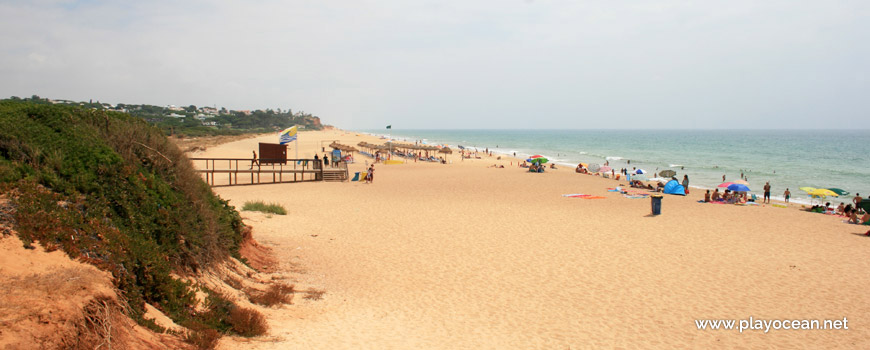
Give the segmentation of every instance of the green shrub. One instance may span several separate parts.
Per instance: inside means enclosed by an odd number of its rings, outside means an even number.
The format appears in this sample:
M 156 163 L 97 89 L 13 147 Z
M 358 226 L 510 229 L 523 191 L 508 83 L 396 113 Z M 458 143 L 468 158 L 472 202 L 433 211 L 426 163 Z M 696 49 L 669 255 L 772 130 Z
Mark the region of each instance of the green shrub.
M 267 204 L 262 201 L 246 201 L 242 209 L 242 210 L 249 211 L 256 211 L 280 215 L 286 215 L 286 209 L 279 204 L 275 203 L 271 203 Z
M 195 299 L 189 284 L 172 278 L 170 272 L 195 272 L 200 268 L 233 256 L 238 258 L 243 224 L 237 211 L 224 200 L 215 195 L 194 169 L 188 158 L 155 127 L 126 114 L 63 106 L 4 100 L 0 102 L 0 191 L 11 194 L 16 228 L 26 247 L 36 241 L 50 250 L 60 249 L 73 258 L 83 260 L 112 273 L 115 283 L 131 306 L 132 317 L 142 323 L 145 302 L 155 305 L 178 323 L 197 322 L 222 332 L 232 331 L 227 322 L 203 322 L 207 316 L 194 312 Z M 218 312 L 228 313 L 231 308 L 225 307 Z

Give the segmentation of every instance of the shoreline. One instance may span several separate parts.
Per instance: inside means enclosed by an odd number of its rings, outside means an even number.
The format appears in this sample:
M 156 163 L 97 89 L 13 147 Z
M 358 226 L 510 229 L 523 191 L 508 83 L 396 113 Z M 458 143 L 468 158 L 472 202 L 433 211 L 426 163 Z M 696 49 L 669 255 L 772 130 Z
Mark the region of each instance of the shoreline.
M 818 199 L 813 200 L 807 196 L 801 195 L 803 192 L 796 188 L 792 193 L 790 201 L 786 202 L 783 194 L 776 195 L 771 193 L 771 203 L 783 205 L 800 209 L 812 206 Z M 514 156 L 511 150 L 504 151 L 500 148 L 495 148 L 488 151 L 503 157 L 509 157 L 517 161 L 523 161 L 525 158 L 535 154 L 547 155 L 542 152 L 525 154 L 525 153 Z M 375 137 L 383 143 L 389 135 L 385 134 L 372 133 L 363 131 L 348 131 L 355 132 Z M 821 201 L 822 203 L 830 201 L 835 208 L 840 201 L 846 204 L 851 203 L 851 198 L 840 199 L 838 197 L 833 199 L 829 198 Z M 710 186 L 689 184 L 689 188 L 705 191 L 709 189 L 711 191 L 717 188 L 718 183 Z M 570 163 L 557 161 L 553 163 L 564 168 L 570 167 L 572 169 L 577 166 L 577 163 Z M 394 139 L 404 142 L 413 142 L 416 140 L 410 140 L 406 137 L 397 135 L 393 135 Z M 624 161 L 625 159 L 621 157 L 612 156 L 605 160 L 614 161 Z M 488 146 L 471 146 L 482 153 Z M 763 191 L 751 191 L 750 193 L 756 194 L 759 198 L 763 197 Z M 450 144 L 446 144 L 452 149 L 457 149 L 458 145 Z M 673 164 L 668 168 L 674 168 L 680 166 L 679 164 Z M 669 170 L 682 171 L 679 169 L 660 169 L 660 171 L 665 170 Z M 649 181 L 648 179 L 640 179 L 645 183 Z M 619 167 L 631 166 L 629 164 L 624 164 Z M 441 144 L 440 142 L 430 143 L 431 144 Z

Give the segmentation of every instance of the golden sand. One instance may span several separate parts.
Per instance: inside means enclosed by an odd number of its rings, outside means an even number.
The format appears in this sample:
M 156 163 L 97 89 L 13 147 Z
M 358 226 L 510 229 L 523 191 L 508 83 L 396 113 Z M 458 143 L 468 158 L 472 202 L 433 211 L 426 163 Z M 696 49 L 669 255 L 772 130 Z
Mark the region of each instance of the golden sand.
M 861 235 L 869 227 L 844 224 L 841 218 L 767 206 L 747 207 L 696 203 L 703 195 L 697 190 L 687 197 L 664 196 L 662 215 L 650 216 L 650 199 L 629 199 L 605 189 L 624 182 L 577 174 L 569 167 L 535 175 L 516 167 L 516 160 L 489 158 L 461 161 L 457 153 L 447 157 L 453 164 L 415 163 L 376 166 L 374 184 L 318 182 L 215 188 L 217 193 L 238 207 L 250 199 L 282 203 L 288 210 L 286 217 L 242 212 L 258 241 L 273 248 L 284 269 L 301 285 L 326 290 L 323 300 L 305 300 L 298 294 L 294 305 L 265 311 L 271 326 L 270 336 L 262 340 L 227 339 L 220 344 L 223 349 L 426 349 L 749 348 L 870 348 L 869 238 Z M 749 319 L 848 319 L 849 330 L 745 330 L 697 330 L 695 319 Z M 300 156 L 322 155 L 321 140 L 355 145 L 360 141 L 383 143 L 372 136 L 340 131 L 300 132 Z M 221 145 L 191 156 L 249 157 L 258 142 L 277 142 L 277 136 L 265 136 Z M 607 197 L 598 200 L 561 197 L 572 192 Z M 350 172 L 363 170 L 366 158 L 358 154 Z M 506 165 L 504 169 L 487 167 L 495 163 Z

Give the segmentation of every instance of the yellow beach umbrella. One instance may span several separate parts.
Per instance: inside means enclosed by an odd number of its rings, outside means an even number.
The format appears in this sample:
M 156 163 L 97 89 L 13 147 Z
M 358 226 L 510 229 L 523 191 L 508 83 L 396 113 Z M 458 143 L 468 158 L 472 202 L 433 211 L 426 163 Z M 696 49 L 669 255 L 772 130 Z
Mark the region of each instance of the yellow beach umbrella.
M 837 193 L 827 189 L 816 189 L 807 193 L 812 196 L 825 197 L 827 196 L 838 197 Z
M 748 181 L 742 180 L 736 180 L 731 183 L 738 184 L 742 184 L 748 186 L 750 186 L 749 185 Z

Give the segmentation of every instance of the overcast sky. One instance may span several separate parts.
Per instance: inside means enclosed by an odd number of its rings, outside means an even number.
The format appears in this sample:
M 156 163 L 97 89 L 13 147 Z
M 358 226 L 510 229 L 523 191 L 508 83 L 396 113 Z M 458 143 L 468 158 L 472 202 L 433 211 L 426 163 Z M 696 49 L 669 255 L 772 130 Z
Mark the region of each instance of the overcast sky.
M 51 98 L 108 102 L 213 106 L 240 109 L 291 108 L 320 116 L 323 122 L 350 129 L 375 129 L 391 123 L 396 129 L 433 128 L 870 128 L 870 1 L 741 1 L 565 1 L 543 0 L 462 1 L 364 0 L 342 1 L 34 1 L 0 0 L 0 97 L 38 95 Z

